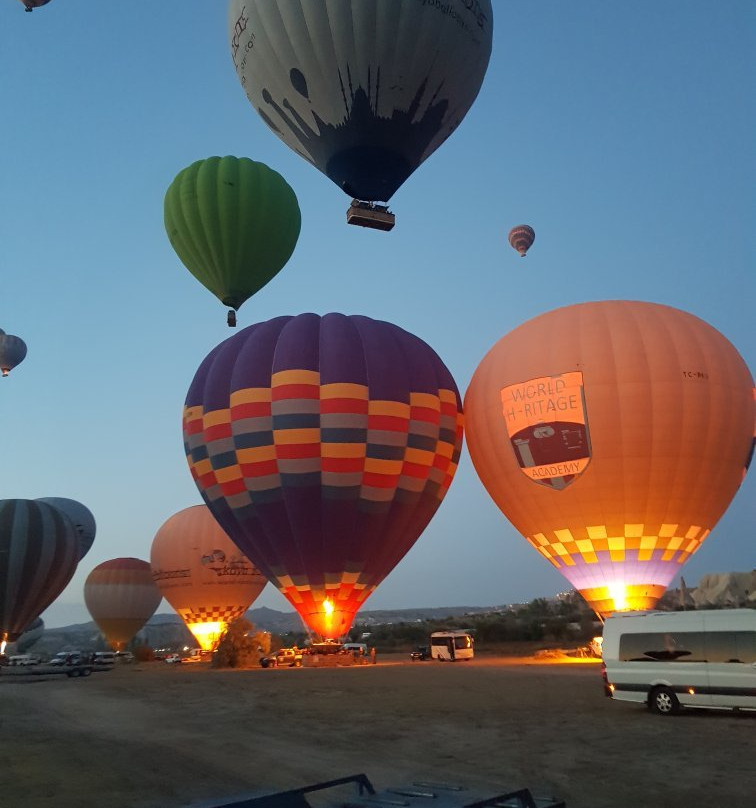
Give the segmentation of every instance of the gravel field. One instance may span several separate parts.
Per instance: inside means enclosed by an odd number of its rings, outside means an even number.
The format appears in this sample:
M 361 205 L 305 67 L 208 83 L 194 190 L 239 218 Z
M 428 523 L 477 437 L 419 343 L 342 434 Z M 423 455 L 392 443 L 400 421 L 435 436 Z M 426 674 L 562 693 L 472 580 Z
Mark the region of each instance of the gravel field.
M 0 802 L 3 808 L 82 807 L 174 808 L 298 787 L 363 771 L 378 789 L 407 785 L 417 780 L 460 784 L 488 796 L 519 788 L 563 798 L 569 808 L 750 808 L 756 804 L 756 713 L 689 712 L 677 717 L 657 717 L 641 706 L 611 702 L 603 696 L 598 665 L 481 656 L 467 663 L 411 662 L 404 656 L 382 655 L 376 665 L 341 668 L 290 668 L 214 671 L 207 663 L 169 666 L 158 662 L 123 666 L 82 679 L 0 675 Z

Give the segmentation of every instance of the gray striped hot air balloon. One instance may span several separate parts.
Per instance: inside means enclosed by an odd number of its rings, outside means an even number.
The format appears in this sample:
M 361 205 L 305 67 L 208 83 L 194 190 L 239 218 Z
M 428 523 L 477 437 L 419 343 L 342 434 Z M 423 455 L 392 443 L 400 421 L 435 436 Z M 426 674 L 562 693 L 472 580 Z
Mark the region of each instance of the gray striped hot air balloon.
M 79 558 L 79 540 L 74 526 L 68 516 L 52 506 L 38 501 L 22 499 L 0 500 L 0 645 L 17 640 L 41 613 L 59 596 L 74 574 Z

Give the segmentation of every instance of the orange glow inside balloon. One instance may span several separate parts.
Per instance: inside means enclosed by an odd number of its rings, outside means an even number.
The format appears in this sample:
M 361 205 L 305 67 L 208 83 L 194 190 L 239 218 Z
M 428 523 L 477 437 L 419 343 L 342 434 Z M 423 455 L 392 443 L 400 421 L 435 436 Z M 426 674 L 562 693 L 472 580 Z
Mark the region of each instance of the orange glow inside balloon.
M 224 622 L 187 622 L 185 624 L 197 641 L 199 647 L 204 651 L 211 651 L 216 648 L 221 636 L 227 629 L 228 623 Z
M 362 606 L 369 593 L 365 590 L 356 590 L 351 586 L 342 585 L 341 589 L 333 590 L 329 589 L 327 595 L 321 590 L 298 591 L 280 590 L 296 609 L 304 623 L 320 640 L 336 640 L 346 635 L 353 623 L 356 613 Z

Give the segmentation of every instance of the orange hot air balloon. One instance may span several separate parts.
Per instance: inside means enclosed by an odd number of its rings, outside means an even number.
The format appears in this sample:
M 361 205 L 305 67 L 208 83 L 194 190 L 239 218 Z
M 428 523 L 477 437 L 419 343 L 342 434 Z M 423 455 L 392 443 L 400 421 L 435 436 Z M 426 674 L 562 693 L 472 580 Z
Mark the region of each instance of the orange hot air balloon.
M 118 558 L 104 562 L 93 569 L 85 581 L 84 597 L 87 608 L 111 647 L 121 651 L 154 613 L 160 603 L 162 596 L 153 581 L 149 563 L 135 558 Z
M 156 533 L 151 550 L 151 565 L 153 578 L 159 590 L 183 620 L 203 650 L 213 650 L 229 623 L 242 616 L 262 591 L 267 580 L 235 545 L 219 525 L 205 505 L 198 505 L 181 511 L 169 518 Z
M 754 417 L 751 374 L 738 352 L 718 331 L 691 314 L 666 306 L 643 302 L 611 301 L 573 305 L 541 315 L 513 330 L 493 347 L 478 366 L 465 397 L 466 434 L 473 463 L 485 487 L 506 516 L 528 541 L 570 581 L 598 614 L 605 616 L 615 611 L 652 608 L 685 561 L 697 551 L 728 506 L 741 483 L 752 452 Z

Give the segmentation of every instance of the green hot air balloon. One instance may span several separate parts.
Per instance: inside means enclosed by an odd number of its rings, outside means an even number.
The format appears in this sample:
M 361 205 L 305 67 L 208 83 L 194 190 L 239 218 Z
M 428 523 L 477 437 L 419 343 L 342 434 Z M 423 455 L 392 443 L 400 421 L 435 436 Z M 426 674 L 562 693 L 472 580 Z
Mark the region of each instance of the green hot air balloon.
M 199 160 L 181 171 L 167 190 L 164 203 L 164 223 L 170 242 L 186 268 L 225 305 L 231 308 L 228 314 L 228 325 L 236 325 L 235 312 L 244 302 L 272 279 L 288 261 L 297 243 L 301 224 L 301 216 L 295 193 L 282 176 L 264 164 L 250 159 L 227 156 Z

